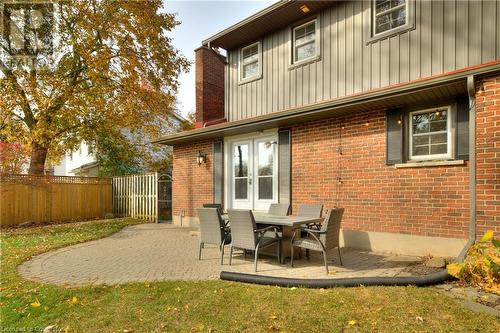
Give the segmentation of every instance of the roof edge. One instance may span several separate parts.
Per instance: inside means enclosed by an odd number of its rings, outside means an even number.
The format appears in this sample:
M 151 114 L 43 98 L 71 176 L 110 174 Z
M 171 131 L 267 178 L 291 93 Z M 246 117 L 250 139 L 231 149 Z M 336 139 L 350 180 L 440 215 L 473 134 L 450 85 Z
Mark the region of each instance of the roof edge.
M 238 127 L 255 124 L 281 118 L 292 117 L 298 114 L 310 112 L 317 110 L 332 108 L 336 108 L 372 99 L 388 97 L 392 94 L 402 93 L 406 90 L 414 90 L 421 89 L 460 80 L 466 78 L 470 75 L 482 75 L 489 74 L 500 71 L 500 60 L 496 60 L 488 63 L 469 67 L 457 71 L 449 72 L 427 78 L 407 82 L 391 86 L 375 89 L 356 94 L 341 97 L 295 108 L 282 110 L 261 116 L 229 122 L 202 128 L 176 133 L 155 139 L 151 143 L 170 145 L 181 138 L 196 137 L 217 133 L 232 127 Z
M 259 18 L 264 16 L 273 11 L 291 3 L 293 0 L 281 0 L 271 5 L 248 17 L 240 21 L 221 31 L 202 41 L 202 46 L 207 46 L 211 41 L 221 37 Z

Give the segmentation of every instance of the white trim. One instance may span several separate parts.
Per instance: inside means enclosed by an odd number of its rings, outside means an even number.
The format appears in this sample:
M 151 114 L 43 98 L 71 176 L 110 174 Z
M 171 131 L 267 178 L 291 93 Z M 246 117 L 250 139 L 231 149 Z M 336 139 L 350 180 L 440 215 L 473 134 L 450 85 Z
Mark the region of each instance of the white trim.
M 408 133 L 408 141 L 409 145 L 408 149 L 410 162 L 411 161 L 440 160 L 453 158 L 453 145 L 454 147 L 452 132 L 452 120 L 453 118 L 452 109 L 450 105 L 446 106 L 414 111 L 408 113 L 409 120 Z M 413 156 L 413 123 L 412 116 L 416 114 L 432 113 L 438 111 L 443 111 L 445 110 L 447 114 L 446 120 L 447 148 L 447 153 L 443 154 L 435 154 Z M 428 134 L 422 134 L 427 135 L 434 133 L 440 133 L 438 132 L 431 132 Z
M 239 49 L 238 56 L 238 83 L 241 84 L 247 83 L 258 79 L 262 78 L 262 45 L 261 41 L 258 41 L 243 47 Z M 243 51 L 256 45 L 257 45 L 257 59 L 258 69 L 257 74 L 247 77 L 243 77 Z
M 386 10 L 380 13 L 376 12 L 376 0 L 372 0 L 372 14 L 371 21 L 372 19 L 371 28 L 373 37 L 378 37 L 392 32 L 396 29 L 401 30 L 408 28 L 410 24 L 409 15 L 410 6 L 409 5 L 409 0 L 405 0 L 405 4 L 399 5 L 395 7 Z M 385 15 L 403 7 L 405 7 L 405 24 L 400 26 L 391 28 L 387 30 L 380 32 L 376 33 L 376 18 L 379 16 Z
M 232 193 L 233 189 L 232 180 L 233 169 L 231 164 L 232 160 L 232 147 L 235 142 L 240 142 L 248 140 L 256 140 L 273 137 L 278 142 L 278 128 L 249 133 L 224 138 L 224 190 L 223 188 L 224 196 L 224 209 L 232 208 Z M 276 152 L 275 159 L 275 173 L 276 181 L 274 185 L 276 186 L 275 192 L 278 190 L 277 182 L 278 176 L 278 155 Z M 275 196 L 273 193 L 273 202 L 277 202 L 278 198 L 277 192 Z M 253 199 L 253 191 L 249 196 Z
M 254 151 L 254 187 L 253 185 L 254 193 L 254 198 L 253 196 L 254 204 L 254 210 L 267 210 L 269 204 L 278 202 L 278 155 L 278 137 L 276 133 L 270 136 L 256 137 L 253 139 Z M 271 177 L 273 182 L 272 195 L 272 199 L 259 199 L 259 179 L 260 177 L 258 173 L 259 171 L 259 153 L 258 149 L 259 143 L 265 142 L 267 141 L 274 142 L 273 157 L 273 168 Z M 263 205 L 267 206 L 263 209 Z
M 441 161 L 425 161 L 415 162 L 399 163 L 394 165 L 394 168 L 398 169 L 403 168 L 412 168 L 429 167 L 446 166 L 465 165 L 465 161 L 463 160 L 445 160 Z
M 291 38 L 291 66 L 298 65 L 309 62 L 319 59 L 321 53 L 320 46 L 321 48 L 320 24 L 319 17 L 315 17 L 315 18 L 297 26 L 292 27 Z M 296 30 L 313 23 L 314 21 L 315 27 L 314 37 L 315 49 L 315 54 L 309 57 L 303 59 L 299 61 L 296 61 L 296 52 L 295 54 L 296 49 L 295 34 Z M 313 43 L 313 41 L 311 41 L 298 45 L 299 46 L 304 45 L 309 43 Z
M 252 202 L 253 191 L 250 191 L 251 187 L 249 183 L 253 177 L 253 166 L 251 162 L 253 153 L 253 140 L 236 140 L 231 142 L 229 146 L 230 154 L 230 161 L 232 161 L 234 154 L 234 147 L 237 145 L 248 145 L 247 168 L 247 177 L 237 177 L 243 180 L 243 178 L 247 179 L 247 190 L 246 199 L 237 199 L 234 197 L 236 182 L 232 181 L 236 179 L 234 168 L 231 164 L 231 168 L 229 180 L 227 184 L 232 187 L 227 191 L 231 193 L 231 207 L 234 202 L 239 202 L 242 204 L 250 205 Z

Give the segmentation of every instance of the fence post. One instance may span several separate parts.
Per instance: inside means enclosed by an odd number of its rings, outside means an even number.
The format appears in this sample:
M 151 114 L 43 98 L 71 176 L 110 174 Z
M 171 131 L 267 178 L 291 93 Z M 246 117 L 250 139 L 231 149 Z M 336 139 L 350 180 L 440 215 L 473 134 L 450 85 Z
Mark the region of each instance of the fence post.
M 155 172 L 154 185 L 154 196 L 155 214 L 155 222 L 158 223 L 159 223 L 159 216 L 158 197 L 158 172 Z

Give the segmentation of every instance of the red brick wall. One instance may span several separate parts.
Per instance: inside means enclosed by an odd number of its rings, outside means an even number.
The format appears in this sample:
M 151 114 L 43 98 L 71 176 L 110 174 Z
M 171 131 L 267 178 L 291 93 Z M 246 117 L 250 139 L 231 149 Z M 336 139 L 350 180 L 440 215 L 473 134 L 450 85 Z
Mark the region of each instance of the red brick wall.
M 476 230 L 478 238 L 482 237 L 485 231 L 490 229 L 494 231 L 497 236 L 500 234 L 500 75 L 486 78 L 479 81 L 476 86 L 476 179 L 476 194 L 477 226 Z
M 203 127 L 206 122 L 217 120 L 224 118 L 224 74 L 225 62 L 224 57 L 218 54 L 206 47 L 201 47 L 195 50 L 195 70 L 196 92 L 196 127 Z
M 327 207 L 332 207 L 337 204 L 336 198 L 338 167 L 339 128 L 341 123 L 346 127 L 342 132 L 342 183 L 338 205 L 346 208 L 342 228 L 354 230 L 390 232 L 430 236 L 461 238 L 467 238 L 467 229 L 469 221 L 468 166 L 452 166 L 397 169 L 393 166 L 387 166 L 385 159 L 386 140 L 384 111 L 374 111 L 350 117 L 311 122 L 292 127 L 292 192 L 293 210 L 300 203 L 322 203 Z
M 385 128 L 385 112 L 381 110 L 345 117 L 301 124 L 292 127 L 292 191 L 293 209 L 297 208 L 298 203 L 322 202 L 327 208 L 337 204 L 336 195 L 337 190 L 339 133 L 340 124 L 345 124 L 342 133 L 342 184 L 338 204 L 346 208 L 343 228 L 355 230 L 404 233 L 417 235 L 462 238 L 468 238 L 469 210 L 469 165 L 397 169 L 393 166 L 387 166 L 385 160 L 386 139 Z M 477 163 L 477 232 L 479 237 L 489 228 L 500 234 L 500 128 L 500 76 L 484 79 L 477 84 L 477 132 L 476 141 Z M 195 208 L 213 200 L 212 177 L 212 140 L 200 143 L 183 145 L 174 147 L 173 192 L 173 212 L 176 217 L 182 208 L 186 211 L 186 216 L 196 216 Z M 196 165 L 196 157 L 200 149 L 207 154 L 207 164 L 200 166 Z
M 211 203 L 213 200 L 212 161 L 213 151 L 212 142 L 204 142 L 175 146 L 173 150 L 173 212 L 174 217 L 179 215 L 181 209 L 185 209 L 185 216 L 190 217 L 197 216 L 196 212 L 196 208 L 202 207 L 203 203 Z M 207 159 L 205 164 L 198 166 L 196 162 L 199 150 L 207 154 Z

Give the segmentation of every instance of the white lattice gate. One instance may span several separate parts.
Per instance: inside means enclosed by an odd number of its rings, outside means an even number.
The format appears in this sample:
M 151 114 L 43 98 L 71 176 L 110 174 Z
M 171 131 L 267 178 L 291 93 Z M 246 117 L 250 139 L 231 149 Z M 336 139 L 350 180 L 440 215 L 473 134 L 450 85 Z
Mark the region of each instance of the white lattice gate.
M 129 216 L 133 218 L 141 219 L 151 221 L 158 222 L 158 173 L 147 173 L 145 174 L 133 175 L 113 178 L 113 213 L 118 216 Z

